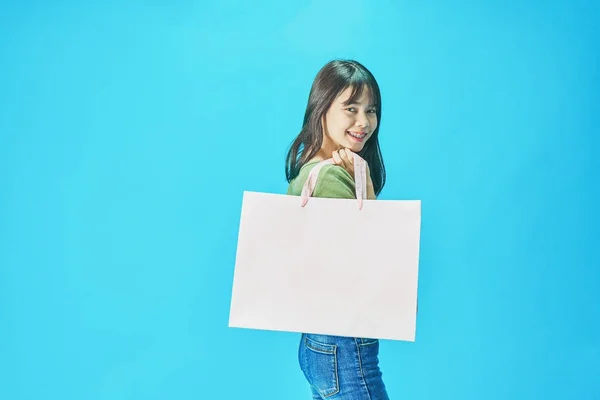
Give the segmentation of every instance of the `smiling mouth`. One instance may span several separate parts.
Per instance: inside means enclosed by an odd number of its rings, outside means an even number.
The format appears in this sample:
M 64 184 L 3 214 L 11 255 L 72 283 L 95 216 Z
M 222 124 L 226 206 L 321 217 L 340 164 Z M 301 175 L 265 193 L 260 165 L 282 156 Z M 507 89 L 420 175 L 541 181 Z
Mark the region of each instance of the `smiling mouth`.
M 363 140 L 367 135 L 367 133 L 357 133 L 349 131 L 346 132 L 352 137 L 358 140 Z

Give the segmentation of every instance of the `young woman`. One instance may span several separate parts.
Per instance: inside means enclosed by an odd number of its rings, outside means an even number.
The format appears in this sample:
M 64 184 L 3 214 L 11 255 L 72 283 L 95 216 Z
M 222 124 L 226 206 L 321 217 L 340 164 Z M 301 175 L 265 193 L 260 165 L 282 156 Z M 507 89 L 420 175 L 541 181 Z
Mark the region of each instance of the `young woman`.
M 385 170 L 378 140 L 378 135 L 381 118 L 381 97 L 379 87 L 373 75 L 360 63 L 350 60 L 336 60 L 328 63 L 319 71 L 312 85 L 301 131 L 290 147 L 286 163 L 286 176 L 289 183 L 288 194 L 300 195 L 311 168 L 323 160 L 333 158 L 334 164 L 325 166 L 320 170 L 313 196 L 332 198 L 355 198 L 353 153 L 359 154 L 367 163 L 367 190 L 369 199 L 375 199 L 385 185 Z M 361 400 L 389 400 L 378 362 L 379 343 L 377 339 L 345 337 L 304 333 L 301 337 L 298 354 L 301 369 L 310 386 L 314 399 Z

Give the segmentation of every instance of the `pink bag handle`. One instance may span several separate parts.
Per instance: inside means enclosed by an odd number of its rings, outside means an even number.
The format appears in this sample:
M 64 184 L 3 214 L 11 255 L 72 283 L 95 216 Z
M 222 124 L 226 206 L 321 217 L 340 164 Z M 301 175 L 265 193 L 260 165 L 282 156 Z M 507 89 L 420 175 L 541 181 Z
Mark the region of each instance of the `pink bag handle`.
M 366 182 L 367 182 L 366 173 L 366 161 L 355 153 L 351 153 L 353 156 L 354 170 L 355 176 L 354 176 L 356 192 L 356 196 L 359 205 L 359 209 L 362 209 L 364 199 L 367 199 Z M 326 165 L 334 164 L 333 159 L 328 159 L 318 163 L 317 165 L 312 168 L 304 184 L 301 195 L 302 200 L 301 205 L 303 208 L 307 203 L 309 198 L 312 194 L 316 186 L 318 175 L 322 167 Z

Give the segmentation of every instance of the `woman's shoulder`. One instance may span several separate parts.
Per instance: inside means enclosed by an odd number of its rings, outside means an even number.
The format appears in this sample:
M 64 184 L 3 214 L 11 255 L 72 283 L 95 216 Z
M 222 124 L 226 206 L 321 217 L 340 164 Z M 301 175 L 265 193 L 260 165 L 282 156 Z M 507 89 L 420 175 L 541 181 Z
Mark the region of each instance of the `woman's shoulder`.
M 316 185 L 312 197 L 337 198 L 355 198 L 355 186 L 353 177 L 343 167 L 336 165 L 331 164 L 322 166 L 319 172 Z M 290 184 L 288 188 L 288 194 L 296 195 L 300 195 L 305 182 L 312 168 L 316 166 L 319 161 L 311 161 L 302 167 L 298 175 Z
M 300 195 L 304 184 L 309 174 L 313 167 L 317 165 L 319 161 L 310 161 L 301 167 L 299 172 L 297 176 L 289 183 L 287 194 L 296 195 Z
M 337 165 L 325 165 L 319 173 L 313 196 L 315 197 L 334 198 L 345 198 L 350 199 L 355 198 L 355 185 L 354 180 L 348 171 L 342 167 Z

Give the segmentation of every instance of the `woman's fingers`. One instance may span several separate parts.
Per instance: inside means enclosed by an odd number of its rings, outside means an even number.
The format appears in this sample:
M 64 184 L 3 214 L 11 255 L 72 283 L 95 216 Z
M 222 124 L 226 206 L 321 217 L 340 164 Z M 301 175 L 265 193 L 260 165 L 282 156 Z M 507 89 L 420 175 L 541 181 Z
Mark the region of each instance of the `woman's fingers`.
M 340 149 L 332 152 L 332 158 L 335 164 L 340 166 L 344 168 L 353 178 L 354 176 L 354 157 L 355 153 L 348 149 Z M 366 176 L 367 182 L 365 182 L 367 189 L 367 199 L 376 199 L 371 175 L 369 166 L 365 160 L 366 170 Z
M 354 173 L 353 162 L 349 162 L 348 159 L 345 149 L 342 149 L 332 152 L 332 157 L 334 161 L 335 164 L 340 166 L 342 167 L 351 174 L 353 174 Z
M 352 175 L 354 174 L 354 163 L 353 158 L 350 151 L 346 149 L 340 149 L 332 152 L 332 157 L 335 164 L 342 167 Z
M 342 166 L 343 166 L 343 163 L 339 154 L 337 150 L 332 152 L 332 157 L 335 163 L 336 164 Z
M 354 171 L 354 160 L 353 155 L 351 151 L 347 149 L 343 149 L 339 152 L 343 153 L 341 157 L 348 171 Z

